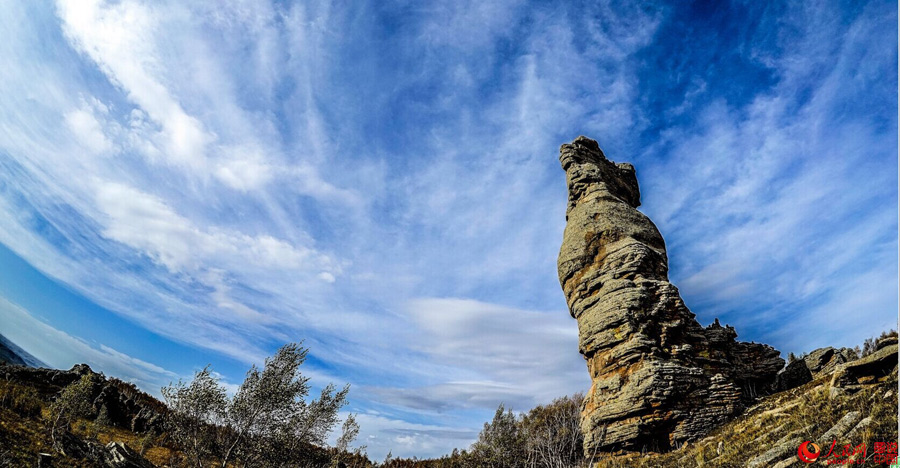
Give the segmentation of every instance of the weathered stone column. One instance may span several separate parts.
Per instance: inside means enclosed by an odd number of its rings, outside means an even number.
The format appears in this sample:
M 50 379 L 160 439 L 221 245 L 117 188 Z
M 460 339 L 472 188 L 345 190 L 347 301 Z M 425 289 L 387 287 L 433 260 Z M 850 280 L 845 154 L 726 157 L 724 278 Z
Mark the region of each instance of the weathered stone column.
M 580 351 L 586 360 L 592 383 L 582 406 L 585 455 L 614 450 L 666 451 L 683 442 L 697 438 L 742 410 L 744 405 L 768 389 L 784 363 L 775 349 L 763 344 L 737 342 L 735 329 L 715 323 L 704 329 L 683 302 L 676 287 L 669 282 L 665 241 L 651 220 L 636 209 L 640 204 L 640 193 L 633 165 L 608 161 L 595 141 L 581 136 L 560 149 L 560 161 L 566 174 L 568 188 L 567 223 L 558 260 L 559 279 L 571 314 L 578 322 Z

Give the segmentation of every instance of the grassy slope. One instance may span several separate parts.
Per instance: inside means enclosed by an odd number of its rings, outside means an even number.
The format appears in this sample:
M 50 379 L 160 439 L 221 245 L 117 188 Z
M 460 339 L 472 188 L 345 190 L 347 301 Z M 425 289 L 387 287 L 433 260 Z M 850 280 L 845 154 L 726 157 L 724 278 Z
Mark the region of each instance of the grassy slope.
M 896 370 L 882 382 L 865 388 L 854 395 L 846 395 L 829 399 L 830 375 L 819 378 L 800 387 L 767 397 L 742 415 L 719 429 L 704 439 L 663 455 L 645 455 L 635 454 L 601 459 L 597 465 L 601 468 L 640 467 L 680 468 L 706 466 L 713 467 L 744 467 L 748 461 L 764 452 L 789 435 L 818 443 L 826 454 L 832 441 L 821 440 L 821 436 L 850 411 L 859 411 L 862 417 L 871 416 L 873 424 L 850 440 L 844 441 L 838 440 L 838 451 L 842 443 L 865 444 L 868 448 L 867 461 L 861 466 L 888 466 L 874 464 L 872 460 L 875 442 L 898 441 L 897 376 Z M 716 454 L 720 440 L 722 444 L 721 454 Z M 820 462 L 804 466 L 825 466 Z M 796 461 L 796 450 L 791 455 Z M 790 466 L 801 466 L 798 461 Z
M 86 462 L 63 456 L 52 449 L 47 420 L 49 414 L 48 403 L 40 399 L 34 389 L 4 381 L 0 386 L 0 467 L 34 466 L 39 452 L 53 453 L 54 466 L 88 467 L 92 465 Z M 92 439 L 104 444 L 113 441 L 120 441 L 139 452 L 141 447 L 141 436 L 120 428 L 110 427 L 99 427 L 92 433 L 91 421 L 81 420 L 74 424 L 72 428 L 74 434 L 85 439 Z M 167 463 L 175 452 L 167 447 L 149 445 L 143 455 L 154 464 L 161 465 Z

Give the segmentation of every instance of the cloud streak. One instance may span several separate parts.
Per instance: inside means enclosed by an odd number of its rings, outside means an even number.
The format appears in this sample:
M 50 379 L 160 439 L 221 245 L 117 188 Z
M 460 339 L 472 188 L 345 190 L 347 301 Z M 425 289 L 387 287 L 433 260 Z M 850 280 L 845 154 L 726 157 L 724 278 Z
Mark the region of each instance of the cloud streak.
M 874 0 L 850 9 L 838 4 L 734 4 L 714 9 L 680 3 L 551 5 L 516 0 L 446 5 L 364 1 L 353 5 L 229 1 L 212 6 L 134 1 L 4 5 L 0 25 L 14 39 L 0 44 L 0 58 L 17 66 L 0 69 L 0 242 L 45 275 L 156 335 L 230 363 L 229 381 L 287 341 L 303 340 L 312 349 L 307 371 L 319 382 L 352 383 L 351 411 L 358 412 L 372 455 L 436 455 L 468 444 L 500 401 L 521 410 L 585 388 L 587 378 L 556 276 L 556 258 L 565 220 L 565 183 L 556 159 L 558 145 L 582 133 L 598 139 L 610 158 L 635 163 L 643 192 L 643 210 L 658 223 L 668 243 L 672 278 L 702 322 L 718 317 L 737 326 L 742 337 L 797 352 L 823 345 L 850 345 L 895 323 L 897 306 L 896 5 Z M 111 374 L 137 368 L 146 382 L 155 382 L 162 368 L 184 368 L 151 352 L 119 355 L 98 337 L 62 339 Z M 785 329 L 822 322 L 819 333 L 803 339 Z M 849 309 L 859 310 L 859 323 L 841 327 L 839 318 Z M 33 310 L 52 329 L 59 316 Z

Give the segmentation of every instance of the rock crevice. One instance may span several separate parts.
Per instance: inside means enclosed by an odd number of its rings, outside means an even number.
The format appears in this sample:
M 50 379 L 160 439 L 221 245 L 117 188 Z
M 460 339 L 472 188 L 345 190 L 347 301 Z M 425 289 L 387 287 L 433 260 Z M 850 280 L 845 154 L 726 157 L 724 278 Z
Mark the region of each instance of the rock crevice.
M 582 415 L 586 455 L 598 451 L 627 450 L 665 451 L 700 436 L 739 412 L 758 395 L 769 389 L 784 363 L 775 349 L 763 344 L 736 342 L 736 330 L 717 321 L 704 329 L 685 305 L 676 287 L 668 281 L 668 261 L 664 239 L 652 221 L 637 209 L 642 204 L 635 169 L 631 164 L 608 161 L 595 140 L 581 137 L 560 148 L 560 162 L 566 173 L 568 191 L 567 222 L 558 261 L 559 278 L 571 314 L 578 322 L 580 351 L 586 360 L 592 383 L 584 401 Z

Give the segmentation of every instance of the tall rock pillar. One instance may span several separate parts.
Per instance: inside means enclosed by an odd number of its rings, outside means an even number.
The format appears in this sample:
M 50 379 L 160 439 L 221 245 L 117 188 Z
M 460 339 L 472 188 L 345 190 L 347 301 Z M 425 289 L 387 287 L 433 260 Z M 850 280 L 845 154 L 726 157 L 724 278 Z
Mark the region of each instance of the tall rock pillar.
M 567 222 L 558 261 L 559 278 L 571 315 L 578 321 L 580 353 L 585 357 L 592 384 L 582 406 L 585 455 L 616 450 L 641 450 L 664 451 L 698 437 L 739 412 L 760 393 L 768 389 L 784 363 L 775 349 L 763 344 L 737 342 L 735 329 L 715 323 L 704 329 L 683 302 L 676 287 L 669 282 L 665 243 L 655 224 L 638 210 L 640 194 L 634 167 L 626 162 L 617 164 L 607 159 L 594 140 L 582 137 L 561 146 L 559 158 L 566 175 L 568 189 Z

